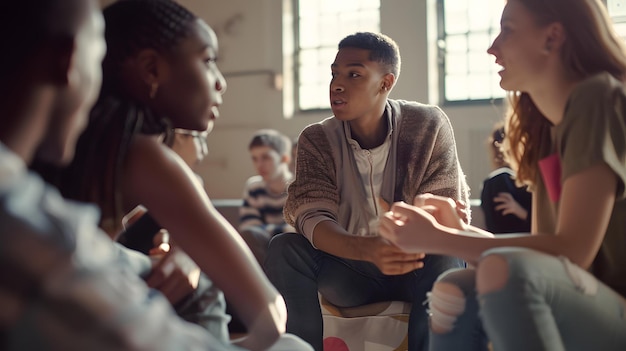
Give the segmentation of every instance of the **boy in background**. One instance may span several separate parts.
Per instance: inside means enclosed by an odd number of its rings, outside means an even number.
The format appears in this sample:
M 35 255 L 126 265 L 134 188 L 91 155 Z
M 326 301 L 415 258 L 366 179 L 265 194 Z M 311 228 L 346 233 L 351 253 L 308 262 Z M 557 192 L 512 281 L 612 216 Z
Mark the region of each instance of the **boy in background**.
M 273 129 L 261 129 L 254 134 L 249 145 L 249 151 L 257 175 L 249 178 L 245 185 L 243 195 L 243 204 L 240 210 L 240 220 L 239 231 L 259 262 L 263 264 L 269 241 L 274 235 L 295 230 L 286 223 L 283 216 L 283 209 L 287 196 L 287 185 L 292 179 L 293 175 L 289 168 L 291 157 L 291 141 L 288 137 Z

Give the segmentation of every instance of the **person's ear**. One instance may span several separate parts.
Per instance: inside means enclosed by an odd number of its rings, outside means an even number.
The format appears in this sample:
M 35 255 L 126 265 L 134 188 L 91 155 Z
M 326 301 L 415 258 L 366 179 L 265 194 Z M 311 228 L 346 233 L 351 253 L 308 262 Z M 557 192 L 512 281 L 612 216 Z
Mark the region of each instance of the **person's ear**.
M 546 37 L 544 45 L 544 53 L 548 54 L 554 51 L 560 51 L 561 48 L 566 38 L 566 34 L 562 24 L 558 22 L 554 22 L 546 27 Z
M 291 160 L 291 156 L 287 154 L 283 154 L 285 155 L 282 155 L 281 160 L 280 158 L 281 163 L 289 164 Z
M 157 86 L 167 79 L 169 72 L 169 66 L 163 56 L 153 49 L 143 49 L 136 54 L 135 59 L 135 67 L 138 71 L 140 79 L 149 87 Z
M 395 82 L 395 75 L 392 73 L 388 73 L 383 76 L 382 85 L 381 89 L 386 92 L 389 92 L 393 86 Z

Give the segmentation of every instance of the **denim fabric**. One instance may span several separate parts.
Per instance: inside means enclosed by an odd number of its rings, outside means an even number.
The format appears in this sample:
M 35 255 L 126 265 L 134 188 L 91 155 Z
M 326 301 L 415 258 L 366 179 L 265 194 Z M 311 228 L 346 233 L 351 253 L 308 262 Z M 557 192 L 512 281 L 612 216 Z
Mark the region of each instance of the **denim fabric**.
M 626 350 L 626 329 L 625 304 L 620 296 L 588 273 L 567 260 L 526 249 L 505 248 L 487 251 L 486 254 L 496 254 L 505 258 L 509 267 L 509 279 L 504 289 L 480 296 L 481 314 L 486 332 L 490 336 L 495 350 L 546 350 L 557 351 L 596 350 L 611 351 Z
M 288 312 L 287 331 L 300 337 L 311 344 L 317 351 L 322 351 L 323 324 L 318 296 L 318 291 L 330 302 L 341 307 L 351 307 L 376 302 L 393 300 L 413 302 L 409 323 L 409 350 L 414 351 L 427 349 L 428 321 L 423 302 L 437 276 L 448 269 L 463 266 L 463 262 L 455 258 L 431 255 L 424 258 L 425 268 L 402 275 L 395 276 L 385 275 L 373 264 L 368 262 L 343 259 L 315 249 L 304 236 L 292 232 L 276 236 L 271 240 L 265 264 L 266 273 L 285 299 Z
M 259 263 L 259 264 L 263 264 L 264 261 L 267 254 L 267 250 L 272 234 L 264 229 L 260 226 L 252 226 L 244 229 L 240 229 L 239 232 L 241 236 L 248 246 Z
M 430 331 L 430 340 L 429 350 L 452 350 L 475 351 L 486 351 L 488 343 L 480 321 L 478 315 L 479 305 L 476 297 L 475 278 L 475 269 L 452 269 L 440 276 L 436 281 L 453 284 L 459 287 L 465 295 L 465 308 L 463 312 L 457 319 L 453 330 L 445 334 L 438 334 Z
M 572 264 L 569 260 L 522 248 L 500 248 L 487 251 L 484 255 L 499 255 L 508 262 L 509 279 L 503 289 L 478 296 L 480 321 L 476 318 L 475 297 L 474 281 L 448 273 L 441 278 L 449 282 L 454 281 L 467 294 L 466 298 L 470 306 L 458 319 L 453 332 L 442 335 L 431 334 L 431 350 L 486 350 L 485 346 L 475 332 L 480 326 L 481 320 L 487 334 L 493 345 L 493 350 L 522 351 L 598 350 L 609 351 L 626 350 L 626 307 L 623 298 L 582 269 Z

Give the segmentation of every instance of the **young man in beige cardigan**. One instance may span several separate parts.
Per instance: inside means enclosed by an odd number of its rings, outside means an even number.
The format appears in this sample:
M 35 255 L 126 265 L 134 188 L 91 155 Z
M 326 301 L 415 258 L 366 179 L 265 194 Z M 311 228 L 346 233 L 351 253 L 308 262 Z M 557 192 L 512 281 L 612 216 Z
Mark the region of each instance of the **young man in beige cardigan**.
M 344 307 L 356 306 L 386 300 L 399 300 L 413 303 L 409 323 L 409 350 L 425 350 L 428 344 L 427 314 L 422 303 L 438 275 L 450 268 L 464 266 L 457 258 L 405 253 L 378 236 L 378 219 L 391 203 L 398 201 L 412 203 L 416 194 L 431 193 L 467 202 L 468 188 L 459 165 L 452 128 L 447 116 L 438 107 L 387 98 L 397 80 L 400 69 L 400 57 L 398 45 L 386 35 L 371 33 L 357 33 L 343 39 L 331 68 L 330 101 L 334 116 L 306 127 L 299 137 L 296 178 L 289 188 L 285 212 L 286 220 L 296 228 L 299 234 L 289 233 L 277 236 L 271 241 L 265 266 L 267 274 L 286 300 L 289 315 L 287 329 L 312 344 L 316 350 L 322 350 L 322 320 L 318 297 L 318 291 L 331 303 Z

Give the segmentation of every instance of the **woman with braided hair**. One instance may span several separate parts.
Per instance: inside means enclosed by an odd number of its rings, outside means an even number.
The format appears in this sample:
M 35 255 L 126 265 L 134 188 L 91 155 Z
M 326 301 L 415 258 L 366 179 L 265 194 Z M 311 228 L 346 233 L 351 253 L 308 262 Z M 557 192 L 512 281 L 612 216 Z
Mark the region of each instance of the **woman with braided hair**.
M 143 205 L 155 219 L 224 294 L 247 329 L 246 337 L 235 342 L 239 346 L 252 350 L 309 350 L 310 346 L 293 336 L 285 335 L 286 311 L 282 297 L 267 279 L 239 234 L 215 209 L 190 168 L 166 144 L 174 128 L 195 131 L 211 131 L 227 83 L 216 65 L 218 48 L 216 35 L 207 24 L 182 6 L 170 0 L 120 0 L 104 9 L 107 51 L 103 64 L 103 84 L 99 100 L 91 113 L 88 126 L 79 141 L 74 162 L 53 179 L 66 197 L 98 204 L 102 212 L 101 227 L 113 238 L 121 231 L 121 218 L 138 205 Z M 221 323 L 222 340 L 227 345 L 226 321 L 218 311 L 214 317 Z M 148 285 L 158 285 L 159 278 L 148 278 Z M 160 286 L 164 295 L 175 286 Z

